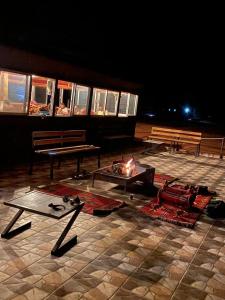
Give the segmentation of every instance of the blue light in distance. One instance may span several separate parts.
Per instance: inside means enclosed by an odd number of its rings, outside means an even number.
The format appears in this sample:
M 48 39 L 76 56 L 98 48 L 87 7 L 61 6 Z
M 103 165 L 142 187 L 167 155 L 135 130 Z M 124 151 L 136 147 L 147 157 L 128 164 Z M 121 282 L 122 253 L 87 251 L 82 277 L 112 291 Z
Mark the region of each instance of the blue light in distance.
M 184 110 L 185 113 L 188 114 L 190 113 L 190 108 L 189 107 L 185 107 Z

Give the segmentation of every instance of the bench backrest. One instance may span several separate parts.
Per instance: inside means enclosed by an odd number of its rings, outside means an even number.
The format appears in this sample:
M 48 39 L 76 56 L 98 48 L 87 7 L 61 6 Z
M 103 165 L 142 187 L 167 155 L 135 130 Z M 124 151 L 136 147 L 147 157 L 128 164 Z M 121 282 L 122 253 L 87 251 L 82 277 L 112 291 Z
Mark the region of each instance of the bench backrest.
M 170 138 L 173 139 L 173 138 L 184 142 L 192 142 L 190 141 L 196 142 L 200 142 L 201 140 L 202 133 L 200 132 L 196 132 L 184 130 L 174 129 L 170 128 L 152 127 L 151 134 L 154 135 L 164 137 L 170 139 Z
M 33 131 L 32 134 L 32 145 L 33 149 L 43 148 L 47 148 L 48 146 L 53 145 L 61 147 L 68 145 L 72 145 L 85 143 L 86 141 L 86 130 L 66 130 L 64 131 Z

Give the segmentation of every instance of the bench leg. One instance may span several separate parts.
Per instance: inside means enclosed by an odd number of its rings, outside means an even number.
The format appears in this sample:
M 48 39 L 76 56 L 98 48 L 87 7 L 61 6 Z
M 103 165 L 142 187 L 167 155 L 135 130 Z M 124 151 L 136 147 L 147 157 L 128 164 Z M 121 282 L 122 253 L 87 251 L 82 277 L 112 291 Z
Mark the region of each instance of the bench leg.
M 100 168 L 100 151 L 98 154 L 98 168 Z
M 170 147 L 170 153 L 173 153 L 174 152 L 175 144 L 174 142 L 171 142 Z
M 77 217 L 82 209 L 84 205 L 84 203 L 80 204 L 66 226 L 58 239 L 51 252 L 52 255 L 57 256 L 61 256 L 66 252 L 72 248 L 77 242 L 77 237 L 76 235 L 72 237 L 72 238 L 62 245 L 62 243 L 71 228 Z
M 200 144 L 196 146 L 196 150 L 195 155 L 196 157 L 200 155 Z
M 53 171 L 54 163 L 54 159 L 51 155 L 50 160 L 50 177 L 51 181 L 53 178 Z
M 61 158 L 59 158 L 58 161 L 58 170 L 60 168 L 61 164 Z
M 81 173 L 80 172 L 80 158 L 78 155 L 77 160 L 77 174 Z
M 31 156 L 29 169 L 28 174 L 31 175 L 32 175 L 33 169 L 33 167 L 34 155 L 32 152 Z

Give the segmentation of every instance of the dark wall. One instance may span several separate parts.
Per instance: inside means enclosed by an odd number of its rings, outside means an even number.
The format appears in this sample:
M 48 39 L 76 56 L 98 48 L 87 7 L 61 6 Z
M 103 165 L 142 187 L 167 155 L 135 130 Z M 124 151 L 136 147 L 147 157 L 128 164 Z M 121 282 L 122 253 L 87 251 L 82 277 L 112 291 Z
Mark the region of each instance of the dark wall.
M 42 55 L 38 55 L 27 51 L 6 46 L 0 45 L 0 67 L 8 70 L 30 74 L 34 74 L 51 78 L 56 78 L 90 86 L 99 87 L 116 90 L 120 91 L 121 90 L 129 92 L 133 92 L 139 94 L 143 87 L 141 83 L 127 81 L 117 78 L 113 78 L 107 75 L 88 69 L 79 67 L 75 65 L 56 60 L 46 57 Z
M 0 158 L 0 165 L 8 165 L 23 162 L 28 162 L 30 157 L 31 149 L 31 141 L 32 131 L 41 130 L 58 130 L 81 129 L 87 130 L 87 140 L 89 144 L 101 145 L 102 140 L 102 136 L 109 135 L 125 134 L 134 136 L 136 121 L 136 117 L 128 117 L 122 118 L 116 117 L 86 116 L 64 117 L 43 117 L 45 118 L 28 116 L 3 115 L 0 118 L 1 137 Z

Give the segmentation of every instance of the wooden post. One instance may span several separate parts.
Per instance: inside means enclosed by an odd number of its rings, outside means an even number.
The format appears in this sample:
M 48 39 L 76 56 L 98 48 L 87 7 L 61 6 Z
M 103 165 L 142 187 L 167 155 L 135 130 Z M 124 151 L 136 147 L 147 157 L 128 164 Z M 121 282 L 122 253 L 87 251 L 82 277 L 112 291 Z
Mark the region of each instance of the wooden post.
M 220 159 L 223 159 L 223 150 L 225 138 L 223 138 L 221 143 L 220 154 Z

